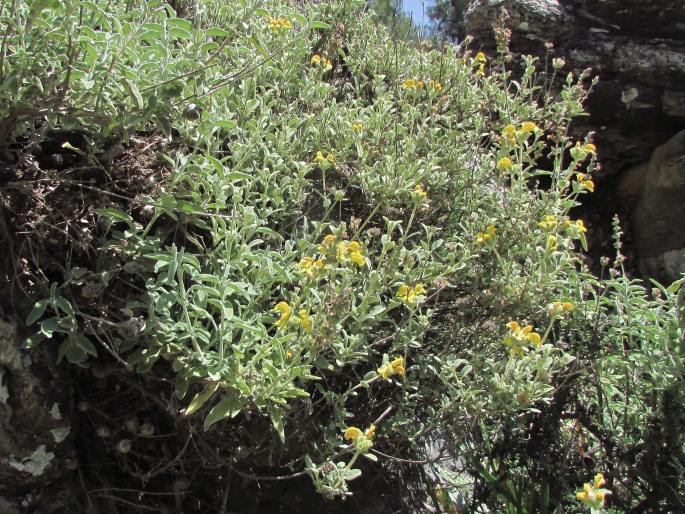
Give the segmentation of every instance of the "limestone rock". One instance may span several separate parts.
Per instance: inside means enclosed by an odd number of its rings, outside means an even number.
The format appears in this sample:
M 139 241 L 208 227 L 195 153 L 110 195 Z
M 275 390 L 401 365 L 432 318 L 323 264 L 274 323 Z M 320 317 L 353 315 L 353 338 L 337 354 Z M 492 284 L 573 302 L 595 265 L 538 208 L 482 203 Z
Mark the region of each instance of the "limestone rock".
M 639 257 L 638 264 L 643 274 L 669 281 L 678 278 L 679 274 L 685 271 L 685 231 L 682 226 L 685 221 L 685 129 L 666 143 L 655 150 L 644 175 L 641 192 L 631 216 L 634 235 L 635 248 Z

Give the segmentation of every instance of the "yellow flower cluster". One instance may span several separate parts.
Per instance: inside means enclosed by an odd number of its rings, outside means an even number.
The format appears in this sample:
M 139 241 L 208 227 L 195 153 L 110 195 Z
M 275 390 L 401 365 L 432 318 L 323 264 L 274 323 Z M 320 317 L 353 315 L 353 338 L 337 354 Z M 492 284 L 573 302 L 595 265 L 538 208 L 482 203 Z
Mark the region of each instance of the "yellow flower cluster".
M 481 76 L 485 76 L 485 66 L 487 62 L 487 58 L 484 52 L 478 52 L 474 58 L 474 62 L 478 64 L 478 68 L 477 75 Z
M 418 297 L 426 294 L 426 290 L 424 284 L 418 283 L 412 287 L 404 283 L 400 285 L 395 296 L 402 301 L 407 304 L 415 304 Z
M 568 220 L 564 221 L 563 226 L 566 231 L 574 238 L 578 238 L 582 237 L 582 234 L 586 233 L 587 229 L 584 224 L 583 220 L 579 219 L 574 221 Z
M 440 92 L 444 89 L 441 83 L 437 81 L 430 79 L 428 87 L 432 89 L 436 92 Z
M 312 66 L 319 67 L 323 68 L 324 71 L 328 71 L 332 69 L 332 64 L 331 60 L 318 54 L 312 56 L 310 63 Z
M 405 372 L 405 363 L 404 358 L 400 356 L 385 364 L 377 369 L 377 374 L 383 378 L 387 380 L 393 375 L 404 376 Z
M 413 188 L 412 194 L 412 199 L 414 203 L 419 204 L 423 203 L 427 198 L 427 192 L 424 190 L 422 185 L 418 184 Z
M 272 32 L 277 33 L 284 32 L 291 29 L 292 25 L 291 21 L 285 18 L 273 18 L 269 17 L 268 28 Z
M 314 159 L 317 164 L 326 166 L 335 165 L 336 161 L 332 153 L 329 152 L 325 157 L 322 151 L 318 150 Z
M 594 510 L 599 510 L 603 509 L 606 495 L 611 494 L 611 491 L 603 488 L 606 482 L 602 474 L 598 473 L 594 478 L 593 483 L 584 483 L 583 491 L 576 493 L 576 498 Z
M 521 123 L 520 130 L 515 125 L 511 124 L 506 125 L 502 131 L 501 139 L 507 143 L 514 145 L 519 141 L 523 141 L 527 139 L 531 133 L 537 133 L 540 129 L 533 121 L 526 121 Z
M 575 308 L 572 302 L 564 302 L 556 301 L 549 305 L 548 314 L 552 317 L 558 316 L 571 311 Z
M 595 185 L 593 181 L 589 178 L 587 174 L 581 173 L 576 173 L 576 179 L 580 187 L 580 190 L 586 190 L 592 193 L 595 191 Z
M 346 429 L 343 436 L 345 440 L 351 441 L 354 445 L 357 452 L 361 454 L 367 453 L 373 446 L 373 442 L 372 441 L 375 436 L 376 430 L 376 425 L 371 424 L 367 430 L 363 431 L 357 427 L 351 426 Z
M 542 229 L 547 231 L 556 230 L 558 223 L 557 217 L 553 215 L 548 215 L 543 218 L 543 220 L 537 224 Z
M 489 225 L 484 232 L 476 232 L 476 243 L 480 245 L 484 245 L 491 240 L 496 236 L 497 230 L 493 225 Z
M 425 83 L 421 80 L 410 79 L 406 79 L 402 84 L 402 88 L 409 90 L 420 90 L 424 88 L 425 87 Z
M 292 316 L 293 310 L 287 302 L 281 301 L 274 306 L 273 311 L 277 312 L 281 315 L 274 325 L 278 328 L 283 328 L 288 323 Z M 310 319 L 306 309 L 300 309 L 294 319 L 307 333 L 311 332 L 312 328 Z
M 575 239 L 582 239 L 587 230 L 582 219 L 576 220 L 575 221 L 566 219 L 561 222 L 555 215 L 547 215 L 537 224 L 543 231 L 550 232 L 557 232 L 560 226 L 571 237 Z M 555 250 L 558 242 L 557 237 L 551 234 L 548 238 L 548 249 Z
M 591 155 L 596 155 L 596 147 L 593 143 L 588 143 L 582 146 L 580 142 L 576 142 L 576 144 L 570 151 L 572 157 L 577 161 L 581 161 L 585 159 L 589 153 Z
M 402 82 L 402 88 L 408 90 L 422 90 L 427 86 L 423 80 L 407 79 Z M 437 81 L 431 79 L 428 83 L 428 87 L 432 90 L 438 92 L 442 91 L 443 87 L 441 83 Z
M 509 332 L 505 337 L 503 341 L 504 344 L 509 347 L 510 351 L 513 356 L 523 356 L 525 352 L 525 348 L 531 343 L 536 347 L 541 344 L 541 336 L 533 330 L 533 326 L 529 325 L 521 327 L 519 323 L 515 321 L 511 321 L 505 325 L 509 328 Z
M 336 236 L 330 234 L 325 236 L 318 250 L 324 255 L 324 259 L 312 260 L 312 266 L 318 266 L 321 268 L 325 267 L 326 257 L 335 257 L 338 263 L 343 263 L 350 262 L 362 268 L 365 264 L 363 250 L 360 243 L 356 241 L 347 241 L 345 240 L 338 242 Z M 315 264 L 319 261 L 323 261 L 323 264 Z
M 314 276 L 315 274 L 325 270 L 326 268 L 326 264 L 325 259 L 315 259 L 310 256 L 306 256 L 300 260 L 300 262 L 298 265 L 300 269 L 310 276 Z
M 355 122 L 357 123 L 353 123 L 352 126 L 353 131 L 357 132 L 358 133 L 362 131 L 363 129 L 363 124 L 360 122 Z

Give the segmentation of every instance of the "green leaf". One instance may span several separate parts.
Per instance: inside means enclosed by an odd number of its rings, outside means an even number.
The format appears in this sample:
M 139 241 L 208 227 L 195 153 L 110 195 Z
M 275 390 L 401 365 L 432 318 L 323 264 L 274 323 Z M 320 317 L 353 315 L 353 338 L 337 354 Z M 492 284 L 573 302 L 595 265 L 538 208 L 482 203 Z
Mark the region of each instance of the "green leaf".
M 166 20 L 167 27 L 175 28 L 179 28 L 192 33 L 193 27 L 192 23 L 185 19 L 181 18 L 171 18 Z
M 29 326 L 33 324 L 42 317 L 46 310 L 49 300 L 47 299 L 43 299 L 36 302 L 33 307 L 31 311 L 28 315 L 26 321 L 26 325 Z
M 214 27 L 207 29 L 206 34 L 207 36 L 216 37 L 226 37 L 230 35 L 231 34 L 227 31 L 223 29 L 215 27 Z
M 285 443 L 285 438 L 283 418 L 283 413 L 281 410 L 273 409 L 269 412 L 273 426 L 277 432 L 282 443 Z
M 191 401 L 189 405 L 186 409 L 184 415 L 189 416 L 193 413 L 200 409 L 211 397 L 215 393 L 219 386 L 219 382 L 212 382 L 206 386 L 204 390 L 196 395 Z
M 51 338 L 53 334 L 58 327 L 59 318 L 55 317 L 51 317 L 43 321 L 40 326 L 41 326 L 40 330 L 47 338 Z
M 123 79 L 126 87 L 132 99 L 137 110 L 144 110 L 144 104 L 142 96 L 136 85 L 128 79 Z
M 261 42 L 256 35 L 251 35 L 248 39 L 252 44 L 260 55 L 267 60 L 271 60 L 270 56 Z
M 213 122 L 213 126 L 221 128 L 226 129 L 232 129 L 237 127 L 238 126 L 236 122 L 232 120 L 226 119 L 222 119 L 224 120 L 217 120 Z
M 58 353 L 58 364 L 65 356 L 70 363 L 79 365 L 83 363 L 87 358 L 86 353 L 77 345 L 68 339 L 63 342 L 60 346 Z
M 207 430 L 214 424 L 223 419 L 228 418 L 232 418 L 239 414 L 242 408 L 242 403 L 236 393 L 230 393 L 229 395 L 217 403 L 209 412 L 204 421 L 204 429 Z
M 230 173 L 229 173 L 227 177 L 226 178 L 230 181 L 244 180 L 248 180 L 252 178 L 251 175 L 242 172 L 234 171 Z
M 316 29 L 329 30 L 333 29 L 331 25 L 327 23 L 319 21 L 312 21 L 309 26 L 312 29 Z
M 94 209 L 94 212 L 101 215 L 108 216 L 118 221 L 123 221 L 127 223 L 132 224 L 134 219 L 127 213 L 117 209 L 111 208 L 105 208 L 103 209 Z
M 73 341 L 86 353 L 96 357 L 98 355 L 95 347 L 88 337 L 81 335 L 77 335 L 73 337 Z
M 45 335 L 42 332 L 38 332 L 26 338 L 25 343 L 25 348 L 30 349 L 37 344 L 41 342 L 45 339 Z
M 74 310 L 70 302 L 65 298 L 60 296 L 55 299 L 55 306 L 58 308 L 68 316 L 73 317 L 75 314 Z

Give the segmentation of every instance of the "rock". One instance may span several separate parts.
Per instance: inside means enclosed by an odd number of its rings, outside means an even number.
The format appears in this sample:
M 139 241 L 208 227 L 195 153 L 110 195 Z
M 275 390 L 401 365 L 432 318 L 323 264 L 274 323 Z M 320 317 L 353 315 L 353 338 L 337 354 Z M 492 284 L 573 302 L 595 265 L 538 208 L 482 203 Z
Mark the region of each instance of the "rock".
M 593 130 L 601 167 L 597 174 L 598 183 L 612 175 L 631 219 L 635 231 L 636 256 L 642 273 L 667 280 L 675 278 L 682 266 L 678 251 L 685 236 L 683 188 L 670 190 L 657 184 L 678 184 L 682 168 L 678 168 L 679 136 L 673 137 L 685 128 L 685 2 L 680 0 L 534 0 L 472 0 L 467 11 L 465 23 L 467 32 L 474 37 L 474 46 L 493 53 L 496 48 L 493 29 L 503 22 L 511 31 L 509 50 L 515 56 L 526 54 L 539 56 L 542 63 L 557 57 L 565 61 L 562 76 L 571 71 L 577 76 L 588 68 L 600 80 L 592 89 L 585 106 L 590 115 L 574 123 L 571 134 L 581 136 Z
M 48 342 L 29 352 L 23 350 L 16 323 L 0 318 L 0 513 L 48 513 L 65 512 L 68 499 L 64 494 L 66 479 L 69 474 L 64 463 L 75 454 L 70 439 L 70 379 L 62 370 L 57 368 L 55 355 L 50 355 Z
M 638 265 L 642 274 L 666 281 L 672 281 L 685 271 L 685 231 L 682 226 L 685 219 L 685 129 L 666 143 L 655 150 L 646 169 L 642 166 L 641 171 L 644 176 L 636 204 L 631 214 L 635 247 L 638 257 Z

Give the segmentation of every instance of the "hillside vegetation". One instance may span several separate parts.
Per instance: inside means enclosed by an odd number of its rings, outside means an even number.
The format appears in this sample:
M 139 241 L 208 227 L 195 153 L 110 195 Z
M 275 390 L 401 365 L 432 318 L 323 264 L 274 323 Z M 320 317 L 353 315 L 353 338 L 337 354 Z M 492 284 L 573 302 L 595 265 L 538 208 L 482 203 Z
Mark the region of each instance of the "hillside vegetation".
M 602 512 L 678 511 L 685 501 L 684 287 L 639 283 L 624 274 L 619 219 L 615 229 L 614 255 L 604 257 L 601 277 L 593 276 L 582 262 L 587 228 L 577 207 L 581 196 L 593 193 L 597 150 L 590 139 L 572 140 L 566 135 L 570 120 L 582 115 L 588 77 L 558 76 L 556 64 L 508 58 L 505 29 L 499 33 L 500 55 L 485 55 L 467 45 L 441 47 L 398 36 L 359 0 L 320 2 L 187 0 L 175 1 L 4 0 L 0 14 L 0 158 L 0 228 L 11 243 L 3 270 L 12 285 L 10 305 L 27 320 L 27 346 L 51 345 L 74 377 L 74 424 L 81 470 L 72 506 L 99 504 L 102 512 L 172 511 L 191 499 L 204 512 L 245 511 L 251 486 L 276 483 L 296 496 L 310 489 L 336 502 L 329 508 L 363 512 Z M 298 507 L 271 504 L 269 512 L 299 512 Z

